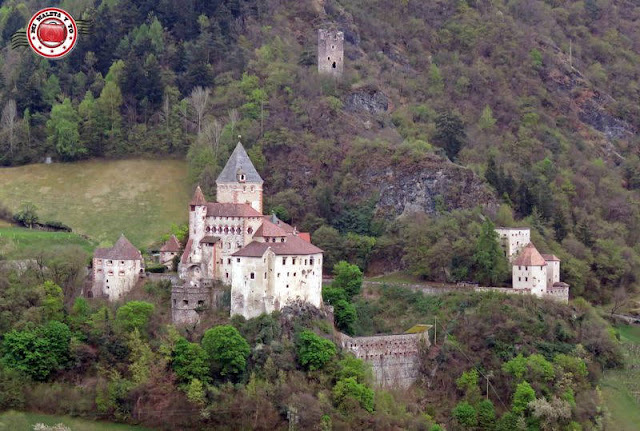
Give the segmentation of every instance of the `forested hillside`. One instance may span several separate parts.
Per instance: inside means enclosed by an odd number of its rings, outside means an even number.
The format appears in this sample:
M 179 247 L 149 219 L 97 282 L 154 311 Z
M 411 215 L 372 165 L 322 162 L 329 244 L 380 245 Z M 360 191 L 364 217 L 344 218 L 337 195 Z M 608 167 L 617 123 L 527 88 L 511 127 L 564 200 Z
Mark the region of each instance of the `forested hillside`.
M 482 272 L 474 258 L 474 239 L 482 224 L 481 211 L 500 224 L 526 224 L 534 228 L 533 239 L 540 250 L 554 253 L 563 260 L 563 279 L 572 285 L 572 294 L 604 302 L 616 288 L 634 289 L 638 277 L 640 217 L 638 194 L 640 182 L 636 131 L 640 123 L 638 60 L 640 51 L 639 7 L 632 2 L 607 0 L 565 1 L 422 1 L 418 0 L 184 1 L 69 0 L 58 3 L 77 17 L 94 19 L 92 34 L 82 38 L 72 54 L 62 61 L 44 61 L 26 49 L 11 51 L 7 41 L 38 8 L 56 3 L 5 1 L 0 9 L 0 29 L 3 44 L 0 89 L 2 115 L 0 165 L 35 163 L 47 156 L 66 161 L 86 158 L 178 155 L 189 159 L 191 183 L 201 183 L 212 199 L 214 180 L 239 134 L 266 183 L 268 209 L 314 233 L 314 240 L 327 251 L 327 266 L 345 257 L 367 268 L 384 270 L 405 267 L 427 278 L 447 280 L 482 279 Z M 345 74 L 340 82 L 318 77 L 315 64 L 317 28 L 332 27 L 345 31 Z M 424 216 L 410 215 L 415 200 Z

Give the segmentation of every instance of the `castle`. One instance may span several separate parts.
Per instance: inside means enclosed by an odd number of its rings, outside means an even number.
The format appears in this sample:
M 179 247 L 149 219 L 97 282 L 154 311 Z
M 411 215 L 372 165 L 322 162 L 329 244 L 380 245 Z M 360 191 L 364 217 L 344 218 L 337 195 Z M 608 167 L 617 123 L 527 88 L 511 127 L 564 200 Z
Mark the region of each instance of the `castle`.
M 105 297 L 112 301 L 117 300 L 130 291 L 137 283 L 140 278 L 144 276 L 144 264 L 140 251 L 134 247 L 124 235 L 121 236 L 112 248 L 98 248 L 95 250 L 92 263 L 93 270 L 92 274 L 93 278 L 93 283 L 92 290 L 88 292 L 88 296 Z
M 189 208 L 189 237 L 179 262 L 178 271 L 183 284 L 172 291 L 172 312 L 175 323 L 193 323 L 198 321 L 198 310 L 211 306 L 211 296 L 209 290 L 216 282 L 231 286 L 231 314 L 250 318 L 279 309 L 293 301 L 300 300 L 310 303 L 317 307 L 322 305 L 321 289 L 322 281 L 322 250 L 310 243 L 310 237 L 272 215 L 263 215 L 263 181 L 250 160 L 242 144 L 238 143 L 224 168 L 216 180 L 217 202 L 207 202 L 200 188 L 196 189 Z
M 540 254 L 536 248 L 530 240 L 530 228 L 505 228 L 501 227 L 496 230 L 505 254 L 512 266 L 512 285 L 513 289 L 530 293 L 539 297 L 545 297 L 567 302 L 569 295 L 569 285 L 560 281 L 560 260 L 553 254 Z

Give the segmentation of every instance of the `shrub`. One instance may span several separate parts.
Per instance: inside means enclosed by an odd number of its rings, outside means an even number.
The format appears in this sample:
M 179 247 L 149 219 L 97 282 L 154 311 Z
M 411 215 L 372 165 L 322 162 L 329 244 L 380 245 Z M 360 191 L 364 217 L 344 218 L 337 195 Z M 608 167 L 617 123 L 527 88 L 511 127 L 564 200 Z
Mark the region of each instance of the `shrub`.
M 137 328 L 142 333 L 146 333 L 149 320 L 154 311 L 154 305 L 143 301 L 130 301 L 117 309 L 115 322 L 118 328 L 124 332 L 131 332 Z
M 477 412 L 475 408 L 470 404 L 466 400 L 462 402 L 458 403 L 452 412 L 453 417 L 463 426 L 466 428 L 471 428 L 476 426 L 477 422 Z
M 344 408 L 346 400 L 351 399 L 355 400 L 359 403 L 361 407 L 371 413 L 374 409 L 374 391 L 365 385 L 357 382 L 357 380 L 353 377 L 348 377 L 337 382 L 333 389 L 334 401 L 338 407 Z
M 56 321 L 52 321 L 47 324 L 31 330 L 18 331 L 14 330 L 5 334 L 3 344 L 4 355 L 1 361 L 8 367 L 22 372 L 36 380 L 45 381 L 55 371 L 64 367 L 69 359 L 71 332 L 66 324 Z
M 512 406 L 512 410 L 516 415 L 520 415 L 524 413 L 528 407 L 529 402 L 535 400 L 535 392 L 528 382 L 524 381 L 517 385 L 513 400 Z
M 354 331 L 353 327 L 357 319 L 357 314 L 355 306 L 343 299 L 338 301 L 335 305 L 334 310 L 334 315 L 335 321 L 337 328 L 346 333 L 353 336 Z
M 250 353 L 250 346 L 237 329 L 229 325 L 220 325 L 206 331 L 201 343 L 204 350 L 208 356 L 214 371 L 218 373 L 222 376 L 238 375 L 245 370 L 247 363 L 247 359 Z
M 329 340 L 325 339 L 310 331 L 304 330 L 298 335 L 297 344 L 297 351 L 298 359 L 301 365 L 309 370 L 316 370 L 322 368 L 337 352 L 335 344 Z
M 362 285 L 363 277 L 362 271 L 358 267 L 357 265 L 352 265 L 345 261 L 340 261 L 335 265 L 333 270 L 334 276 L 334 280 L 332 284 L 333 288 L 343 289 L 346 295 L 349 300 L 359 293 Z
M 344 300 L 348 300 L 345 292 L 342 288 L 338 288 L 330 286 L 328 287 L 322 287 L 322 297 L 324 302 L 330 305 L 336 305 L 339 301 Z
M 189 342 L 184 337 L 180 337 L 175 344 L 173 350 L 171 357 L 171 366 L 179 379 L 183 382 L 187 383 L 193 379 L 197 379 L 202 382 L 206 383 L 209 379 L 208 373 L 209 373 L 208 358 L 207 354 L 199 344 Z

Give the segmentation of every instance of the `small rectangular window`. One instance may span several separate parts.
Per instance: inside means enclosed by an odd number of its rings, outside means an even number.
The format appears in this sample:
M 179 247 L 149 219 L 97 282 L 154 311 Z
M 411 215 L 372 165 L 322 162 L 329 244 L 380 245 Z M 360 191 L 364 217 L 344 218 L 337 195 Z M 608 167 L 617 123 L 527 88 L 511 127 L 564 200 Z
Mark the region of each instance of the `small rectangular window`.
M 255 273 L 251 272 L 253 273 L 250 273 L 250 277 L 251 279 L 255 279 Z
M 528 281 L 528 277 L 525 277 L 525 282 Z
M 229 278 L 229 274 L 227 271 L 226 276 L 227 280 Z
M 189 303 L 189 301 L 187 300 L 183 300 L 183 304 L 186 305 L 190 304 Z
M 296 260 L 294 257 L 292 260 L 292 264 L 295 265 L 296 264 Z
M 228 263 L 230 266 L 231 262 L 231 258 L 228 258 Z
M 283 257 L 282 262 L 283 265 L 286 265 L 286 257 Z
M 237 262 L 239 263 L 240 262 L 240 258 L 237 258 Z
M 518 277 L 518 281 L 521 281 L 521 277 Z

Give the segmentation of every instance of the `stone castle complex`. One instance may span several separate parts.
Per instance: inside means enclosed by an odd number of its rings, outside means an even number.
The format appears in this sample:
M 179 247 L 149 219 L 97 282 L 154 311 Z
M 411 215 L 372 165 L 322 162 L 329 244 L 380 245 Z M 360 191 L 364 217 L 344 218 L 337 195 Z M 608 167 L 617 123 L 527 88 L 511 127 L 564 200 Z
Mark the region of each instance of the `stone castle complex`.
M 295 228 L 272 216 L 262 214 L 263 181 L 250 160 L 242 144 L 239 142 L 216 181 L 217 193 L 217 202 L 207 202 L 199 186 L 195 191 L 189 210 L 189 237 L 178 266 L 179 276 L 184 283 L 172 292 L 173 321 L 185 323 L 198 321 L 198 308 L 210 307 L 211 297 L 209 290 L 215 284 L 231 285 L 231 314 L 250 318 L 279 309 L 291 302 L 301 300 L 318 307 L 322 305 L 321 289 L 322 279 L 322 250 L 311 244 L 309 234 L 299 233 Z
M 512 288 L 517 291 L 528 292 L 536 296 L 551 298 L 564 302 L 568 302 L 569 292 L 569 285 L 560 281 L 560 260 L 553 254 L 540 254 L 536 248 L 530 240 L 530 228 L 497 228 L 496 230 L 505 254 L 512 266 Z

